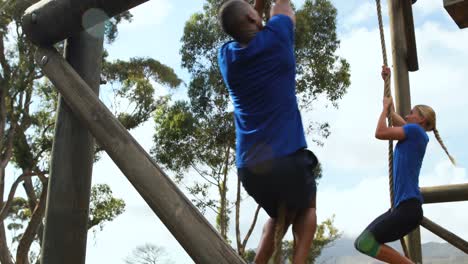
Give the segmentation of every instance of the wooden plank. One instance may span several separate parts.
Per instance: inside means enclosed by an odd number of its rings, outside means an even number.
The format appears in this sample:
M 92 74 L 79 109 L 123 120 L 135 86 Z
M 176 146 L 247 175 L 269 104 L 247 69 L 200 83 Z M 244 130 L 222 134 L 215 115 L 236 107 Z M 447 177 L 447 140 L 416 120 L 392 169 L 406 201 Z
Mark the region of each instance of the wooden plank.
M 464 201 L 468 201 L 468 184 L 456 184 L 452 185 L 437 186 L 429 187 L 424 187 L 420 188 L 423 197 L 424 203 L 434 203 L 451 202 Z
M 449 231 L 435 223 L 425 217 L 424 216 L 422 221 L 421 226 L 425 227 L 428 230 L 445 240 L 465 253 L 468 254 L 468 242 Z
M 60 97 L 58 107 L 51 164 L 51 171 L 49 179 L 44 231 L 41 255 L 41 264 L 81 264 L 85 263 L 88 226 L 88 221 L 92 168 L 94 156 L 94 138 L 88 130 L 75 116 L 62 98 Z M 103 46 L 104 24 L 96 25 L 100 33 L 99 37 L 83 32 L 67 40 L 65 46 L 65 55 L 70 64 L 92 89 L 93 93 L 97 95 L 99 91 Z
M 404 116 L 410 112 L 411 108 L 410 86 L 409 79 L 408 68 L 406 58 L 407 51 L 405 33 L 405 22 L 403 14 L 403 6 L 402 1 L 394 0 L 389 0 L 389 9 L 390 25 L 392 49 L 393 67 L 393 78 L 395 90 L 395 104 L 398 113 L 402 116 Z
M 23 29 L 30 41 L 37 45 L 48 46 L 52 45 L 69 37 L 73 34 L 80 32 L 97 24 L 103 22 L 107 19 L 141 4 L 149 0 L 42 0 L 33 5 L 26 10 L 22 18 Z
M 217 264 L 225 264 L 245 263 L 236 253 L 222 238 L 217 232 L 153 160 L 99 99 L 66 61 L 52 49 L 39 48 L 36 54 L 36 60 L 41 66 L 44 72 L 59 90 L 66 101 L 77 117 L 84 123 L 99 142 L 101 147 L 105 150 L 148 204 L 196 263 Z
M 420 228 L 418 227 L 409 234 L 403 238 L 407 247 L 407 257 L 414 261 L 416 263 L 422 263 L 422 258 L 421 241 Z
M 407 48 L 407 60 L 408 70 L 413 72 L 418 70 L 419 68 L 417 50 L 416 44 L 416 40 L 414 26 L 413 12 L 412 7 L 412 3 L 408 1 L 403 1 L 403 12 L 405 31 L 405 36 Z
M 405 1 L 395 0 L 388 0 L 389 8 L 389 13 L 392 49 L 393 67 L 393 74 L 395 90 L 395 105 L 399 114 L 403 116 L 410 112 L 411 108 L 410 88 L 407 58 L 407 49 L 405 25 L 404 10 L 403 6 Z M 422 263 L 422 253 L 420 244 L 413 243 L 409 246 L 408 243 L 401 243 L 407 245 L 408 256 L 416 263 Z M 404 239 L 410 241 L 416 241 L 421 239 L 415 233 L 411 233 Z
M 444 3 L 444 7 L 449 14 L 455 22 L 459 27 L 461 29 L 468 27 L 468 0 L 444 0 L 443 3 Z

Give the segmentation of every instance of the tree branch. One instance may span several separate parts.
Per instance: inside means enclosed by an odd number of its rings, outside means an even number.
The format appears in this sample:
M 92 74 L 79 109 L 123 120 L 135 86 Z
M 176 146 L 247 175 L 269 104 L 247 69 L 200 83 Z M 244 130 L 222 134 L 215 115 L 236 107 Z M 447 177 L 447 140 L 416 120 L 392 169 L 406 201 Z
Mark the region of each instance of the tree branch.
M 4 147 L 4 152 L 1 158 L 0 165 L 0 167 L 5 168 L 10 160 L 13 153 L 13 146 L 14 138 L 16 130 L 17 124 L 12 120 L 10 128 L 8 131 L 6 143 Z
M 43 186 L 41 194 L 40 199 L 32 215 L 28 225 L 19 242 L 18 249 L 17 247 L 16 262 L 18 264 L 29 264 L 28 257 L 28 253 L 36 235 L 39 227 L 41 225 L 46 205 L 47 189 L 47 182 Z
M 0 32 L 0 65 L 2 66 L 3 72 L 3 76 L 1 76 L 1 79 L 2 81 L 8 79 L 10 74 L 11 74 L 11 69 L 9 65 L 6 60 L 4 42 L 4 36 L 2 32 Z
M 8 199 L 4 204 L 1 210 L 0 211 L 0 221 L 2 221 L 3 222 L 6 218 L 8 214 L 8 212 L 10 208 L 16 192 L 17 186 L 28 177 L 34 176 L 37 175 L 31 172 L 29 173 L 24 173 L 17 178 L 14 183 L 13 183 L 8 196 Z
M 205 180 L 211 184 L 215 186 L 219 186 L 219 183 L 216 183 L 207 178 L 202 171 L 201 172 L 193 162 L 191 166 L 204 180 Z
M 255 227 L 258 217 L 259 212 L 261 207 L 258 205 L 255 213 L 254 218 L 248 232 L 247 233 L 242 244 L 243 248 L 245 248 L 248 241 Z
M 240 189 L 241 182 L 239 178 L 238 177 L 237 189 L 236 204 L 235 202 L 236 209 L 235 213 L 236 219 L 235 218 L 236 234 L 237 250 L 239 255 L 242 256 L 244 255 L 245 250 L 246 249 L 242 247 L 242 244 L 240 236 L 240 203 L 241 197 L 240 192 L 241 194 L 241 187 Z

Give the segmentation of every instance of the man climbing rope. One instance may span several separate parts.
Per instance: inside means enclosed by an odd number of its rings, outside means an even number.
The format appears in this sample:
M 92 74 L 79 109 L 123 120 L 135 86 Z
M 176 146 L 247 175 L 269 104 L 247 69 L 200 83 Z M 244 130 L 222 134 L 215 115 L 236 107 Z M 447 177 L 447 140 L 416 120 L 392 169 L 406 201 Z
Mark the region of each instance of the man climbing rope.
M 385 262 L 404 264 L 413 262 L 385 244 L 386 243 L 400 239 L 419 226 L 423 217 L 422 198 L 419 188 L 419 174 L 429 138 L 426 132 L 433 131 L 436 138 L 454 165 L 455 163 L 441 139 L 436 126 L 436 116 L 434 111 L 431 107 L 424 105 L 416 105 L 404 119 L 395 112 L 391 98 L 386 96 L 383 101 L 383 110 L 379 118 L 375 134 L 376 138 L 383 140 L 398 140 L 395 150 L 393 164 L 393 189 L 394 193 L 393 202 L 394 207 L 374 220 L 360 235 L 355 242 L 356 249 L 365 254 Z M 383 66 L 382 77 L 386 81 L 390 76 L 390 68 Z M 385 119 L 390 112 L 393 122 L 393 127 L 388 127 Z
M 274 251 L 274 235 L 275 227 L 280 220 L 278 210 L 284 203 L 286 223 L 279 237 L 284 236 L 288 226 L 292 224 L 295 248 L 293 263 L 304 264 L 316 230 L 316 184 L 313 170 L 317 164 L 317 158 L 307 149 L 303 126 L 295 94 L 295 79 L 294 34 L 295 14 L 288 0 L 277 0 L 271 11 L 271 19 L 263 26 L 262 17 L 265 0 L 257 0 L 253 6 L 242 0 L 229 0 L 222 5 L 219 14 L 220 23 L 223 30 L 235 40 L 223 44 L 219 52 L 219 66 L 233 103 L 236 128 L 236 164 L 238 168 L 238 175 L 245 189 L 270 216 L 264 227 L 262 236 L 255 259 L 255 263 L 267 263 Z

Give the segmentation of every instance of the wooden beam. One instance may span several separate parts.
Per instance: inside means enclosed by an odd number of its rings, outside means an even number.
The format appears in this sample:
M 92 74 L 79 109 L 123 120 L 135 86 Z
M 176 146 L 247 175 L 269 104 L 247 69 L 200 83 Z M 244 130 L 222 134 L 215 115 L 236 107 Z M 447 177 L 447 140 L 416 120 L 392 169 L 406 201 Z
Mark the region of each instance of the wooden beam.
M 76 33 L 93 26 L 145 2 L 149 0 L 42 0 L 33 5 L 26 10 L 22 18 L 23 29 L 30 41 L 37 45 L 48 46 L 52 45 L 67 38 Z
M 455 22 L 459 27 L 461 29 L 468 27 L 468 0 L 444 0 L 443 3 L 444 3 L 444 7 L 449 14 Z
M 89 207 L 92 171 L 94 156 L 94 138 L 88 130 L 75 116 L 61 96 L 58 105 L 58 113 L 55 126 L 55 136 L 53 146 L 45 218 L 45 225 L 41 255 L 41 264 L 84 264 L 86 257 Z M 65 46 L 65 56 L 71 65 L 92 89 L 93 94 L 97 95 L 99 91 L 103 46 L 104 23 L 96 26 L 100 35 L 93 35 L 83 32 L 67 40 Z
M 410 112 L 411 106 L 410 89 L 408 68 L 407 55 L 407 47 L 405 26 L 404 9 L 405 1 L 397 0 L 388 0 L 389 8 L 390 27 L 392 48 L 393 68 L 393 72 L 395 91 L 395 102 L 398 113 L 402 116 L 404 116 Z M 411 244 L 405 243 L 408 251 L 408 256 L 416 263 L 422 263 L 421 245 L 414 243 Z M 411 241 L 420 241 L 419 233 L 412 233 L 404 240 Z
M 464 201 L 468 201 L 468 184 L 456 184 L 452 185 L 437 186 L 429 187 L 424 187 L 420 188 L 423 197 L 424 203 L 434 203 L 451 202 Z
M 195 262 L 207 264 L 235 264 L 244 262 L 178 188 L 153 160 L 99 99 L 66 61 L 53 49 L 39 48 L 36 54 L 36 60 L 59 91 L 76 116 L 85 124 L 103 148 L 114 161 L 131 183 Z
M 447 230 L 435 223 L 425 217 L 424 216 L 422 221 L 421 226 L 425 227 L 428 230 L 445 240 L 465 253 L 468 254 L 468 242 L 449 231 Z
M 411 108 L 410 86 L 409 79 L 408 68 L 406 58 L 407 51 L 405 34 L 405 22 L 403 14 L 403 1 L 397 0 L 388 0 L 389 6 L 390 27 L 392 48 L 393 68 L 393 78 L 395 90 L 395 101 L 397 110 L 400 115 L 404 116 L 410 112 Z
M 407 248 L 407 257 L 414 261 L 414 262 L 418 264 L 422 263 L 422 258 L 421 241 L 420 228 L 418 227 L 409 234 L 408 235 L 404 237 L 405 244 Z
M 412 7 L 412 3 L 408 1 L 403 1 L 403 12 L 405 32 L 405 36 L 407 48 L 407 60 L 408 70 L 413 72 L 418 70 L 419 68 L 417 50 L 416 44 L 416 40 L 414 26 L 413 12 Z

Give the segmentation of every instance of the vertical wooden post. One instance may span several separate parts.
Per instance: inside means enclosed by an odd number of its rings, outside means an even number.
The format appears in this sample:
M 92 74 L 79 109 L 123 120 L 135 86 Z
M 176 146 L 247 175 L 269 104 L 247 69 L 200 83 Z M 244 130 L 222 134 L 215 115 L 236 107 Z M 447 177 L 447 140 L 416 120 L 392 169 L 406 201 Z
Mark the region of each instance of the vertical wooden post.
M 390 25 L 392 45 L 393 71 L 395 90 L 395 102 L 398 113 L 402 116 L 404 116 L 410 112 L 411 106 L 410 89 L 408 68 L 407 61 L 407 47 L 403 1 L 399 0 L 389 0 L 389 9 Z M 409 234 L 405 239 L 407 246 L 409 257 L 416 263 L 422 263 L 422 256 L 421 249 L 419 227 L 418 229 Z
M 86 127 L 77 119 L 60 95 L 56 123 L 47 200 L 46 217 L 41 259 L 41 264 L 85 264 L 87 232 L 92 170 L 94 155 L 94 139 Z M 96 94 L 99 93 L 101 67 L 103 44 L 104 24 L 102 22 L 93 28 L 94 32 L 92 35 L 85 31 L 73 36 L 66 41 L 64 55 L 69 62 Z

